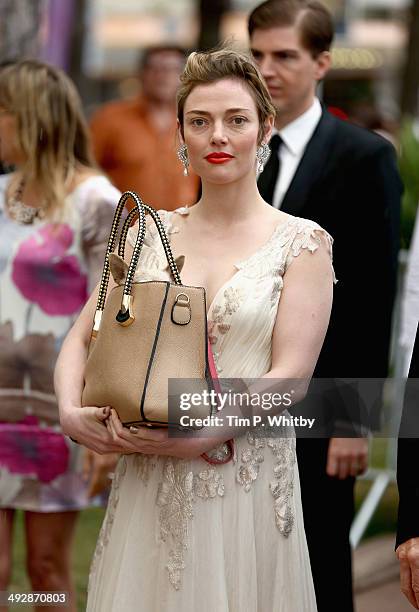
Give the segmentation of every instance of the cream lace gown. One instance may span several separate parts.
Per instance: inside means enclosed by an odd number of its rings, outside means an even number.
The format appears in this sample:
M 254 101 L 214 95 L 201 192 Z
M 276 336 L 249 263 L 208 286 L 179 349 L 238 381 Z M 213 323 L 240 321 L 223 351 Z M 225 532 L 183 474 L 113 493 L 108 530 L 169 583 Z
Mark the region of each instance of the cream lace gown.
M 226 465 L 211 466 L 202 459 L 188 460 L 139 454 L 122 457 L 117 468 L 107 510 L 91 568 L 87 610 L 102 612 L 316 612 L 316 605 L 304 528 L 294 438 L 287 430 L 282 438 L 263 438 L 251 433 L 236 440 L 236 458 Z M 286 269 L 304 248 L 315 252 L 319 244 L 319 233 L 323 233 L 331 245 L 331 239 L 319 226 L 309 220 L 293 217 L 276 229 L 268 242 L 248 259 L 236 264 L 237 272 L 219 291 L 210 307 L 208 314 L 210 337 L 218 372 L 221 377 L 261 377 L 270 369 L 272 333 Z M 143 249 L 136 279 L 161 278 L 166 262 L 154 225 Z M 183 208 L 171 213 L 159 211 L 169 236 L 176 231 L 176 214 L 188 214 L 188 209 Z

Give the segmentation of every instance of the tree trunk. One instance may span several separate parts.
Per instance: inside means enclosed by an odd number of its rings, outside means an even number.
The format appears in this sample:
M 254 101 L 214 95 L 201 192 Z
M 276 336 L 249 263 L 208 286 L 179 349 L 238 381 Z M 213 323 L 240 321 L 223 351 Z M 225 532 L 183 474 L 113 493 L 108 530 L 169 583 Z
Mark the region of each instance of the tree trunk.
M 230 0 L 199 0 L 200 33 L 197 46 L 198 50 L 208 50 L 217 46 L 220 41 L 220 25 L 223 14 L 229 9 L 230 4 Z
M 403 79 L 401 102 L 401 110 L 403 115 L 409 115 L 413 117 L 417 115 L 418 111 L 419 77 L 419 0 L 413 0 L 410 13 L 410 18 L 409 39 L 406 54 L 406 60 Z

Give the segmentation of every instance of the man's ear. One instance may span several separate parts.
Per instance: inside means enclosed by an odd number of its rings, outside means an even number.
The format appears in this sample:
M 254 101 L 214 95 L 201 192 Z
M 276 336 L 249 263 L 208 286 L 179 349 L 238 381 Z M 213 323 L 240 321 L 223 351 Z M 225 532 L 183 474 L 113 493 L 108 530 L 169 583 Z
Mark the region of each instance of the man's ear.
M 320 81 L 324 79 L 328 71 L 330 70 L 332 61 L 330 52 L 326 51 L 322 51 L 315 59 L 316 65 L 314 75 L 317 81 Z
M 264 134 L 263 141 L 267 143 L 269 143 L 274 125 L 274 117 L 275 116 L 271 115 L 265 120 Z

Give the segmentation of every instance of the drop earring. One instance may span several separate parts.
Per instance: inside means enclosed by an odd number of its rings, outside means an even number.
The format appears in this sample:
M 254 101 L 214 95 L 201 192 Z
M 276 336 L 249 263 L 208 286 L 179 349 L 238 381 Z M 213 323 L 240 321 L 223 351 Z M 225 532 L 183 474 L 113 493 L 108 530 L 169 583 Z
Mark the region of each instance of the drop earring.
M 188 174 L 189 162 L 188 153 L 186 144 L 183 144 L 178 147 L 177 155 L 184 167 L 183 173 L 185 177 L 187 177 L 189 173 Z
M 262 173 L 264 169 L 264 167 L 270 156 L 271 150 L 267 143 L 262 143 L 257 149 L 256 153 L 257 167 L 257 173 L 258 175 Z

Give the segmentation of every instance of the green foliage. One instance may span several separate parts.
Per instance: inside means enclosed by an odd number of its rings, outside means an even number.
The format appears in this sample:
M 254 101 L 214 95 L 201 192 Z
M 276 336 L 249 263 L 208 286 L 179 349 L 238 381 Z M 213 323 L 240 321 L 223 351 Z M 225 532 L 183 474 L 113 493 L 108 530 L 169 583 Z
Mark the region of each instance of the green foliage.
M 413 125 L 411 120 L 406 120 L 402 125 L 400 136 L 400 151 L 399 166 L 401 175 L 404 185 L 404 192 L 402 202 L 401 232 L 402 248 L 408 249 L 412 237 L 416 214 L 419 201 L 419 141 L 413 130 Z
M 397 526 L 398 495 L 396 483 L 390 483 L 380 501 L 363 537 L 364 540 L 374 536 L 386 533 L 394 533 Z M 389 440 L 384 438 L 373 438 L 370 447 L 370 452 L 369 467 L 379 470 L 387 468 L 387 457 Z M 357 480 L 355 491 L 355 502 L 357 512 L 369 492 L 372 485 L 372 481 L 361 478 Z
M 395 483 L 390 483 L 380 501 L 363 537 L 363 541 L 371 537 L 387 533 L 395 533 L 397 526 L 397 518 L 398 498 L 397 487 Z M 355 502 L 356 512 L 360 507 L 371 487 L 372 483 L 366 480 L 358 480 L 355 491 Z

